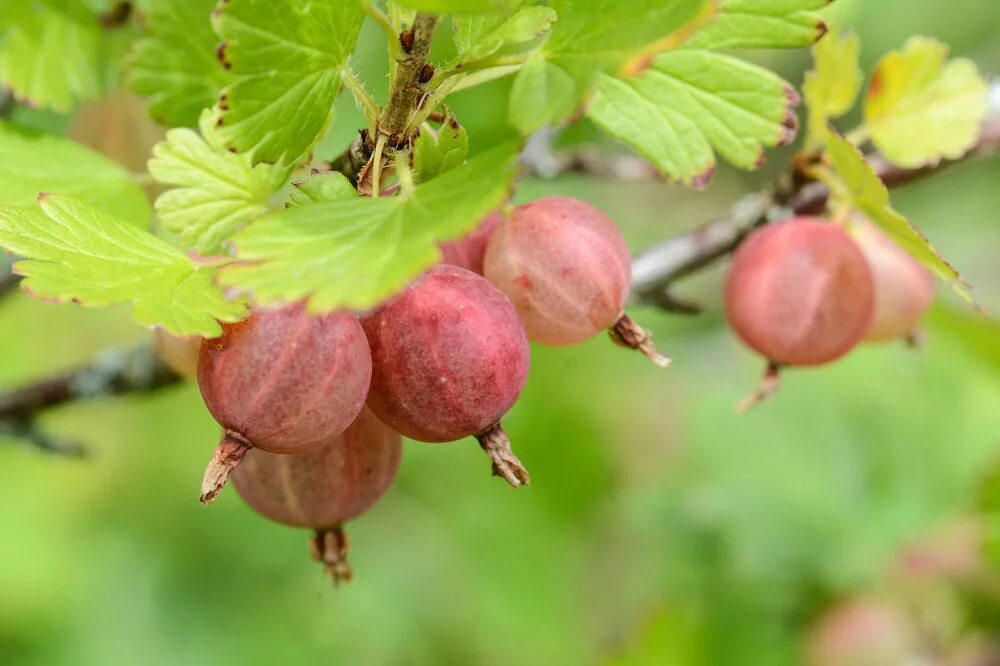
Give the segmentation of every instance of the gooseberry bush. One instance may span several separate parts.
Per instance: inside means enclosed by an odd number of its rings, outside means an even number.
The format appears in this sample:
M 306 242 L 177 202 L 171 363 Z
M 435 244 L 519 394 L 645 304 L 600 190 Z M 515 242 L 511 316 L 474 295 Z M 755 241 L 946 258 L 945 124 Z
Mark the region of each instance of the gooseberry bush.
M 625 311 L 637 301 L 683 310 L 668 294 L 672 281 L 733 254 L 720 302 L 732 330 L 766 365 L 764 381 L 741 409 L 774 395 L 780 371 L 832 364 L 865 342 L 913 341 L 940 282 L 977 308 L 966 282 L 890 199 L 890 185 L 930 173 L 980 147 L 989 108 L 988 83 L 969 60 L 950 59 L 945 44 L 918 36 L 877 62 L 862 99 L 859 125 L 841 127 L 865 88 L 857 38 L 832 32 L 818 14 L 826 0 L 147 0 L 27 0 L 1 8 L 0 73 L 7 119 L 0 122 L 0 241 L 26 294 L 92 308 L 129 304 L 137 324 L 153 331 L 158 359 L 150 389 L 181 377 L 198 383 L 205 406 L 222 430 L 214 456 L 207 441 L 201 501 L 212 502 L 229 477 L 245 503 L 270 520 L 315 531 L 312 551 L 338 581 L 349 579 L 343 524 L 361 515 L 391 487 L 405 438 L 434 444 L 477 438 L 495 474 L 514 487 L 529 483 L 530 460 L 521 461 L 501 425 L 529 380 L 531 345 L 572 346 L 602 335 L 666 368 L 669 340 L 658 341 Z M 799 139 L 800 117 L 804 132 L 785 176 L 767 194 L 767 204 L 719 240 L 701 230 L 668 239 L 668 253 L 634 285 L 633 254 L 618 221 L 587 200 L 554 196 L 524 200 L 517 181 L 538 167 L 538 146 L 551 158 L 553 136 L 580 123 L 639 159 L 662 180 L 698 190 L 708 186 L 721 161 L 747 171 L 761 168 L 768 150 Z M 136 166 L 97 137 L 79 141 L 31 129 L 10 113 L 18 106 L 69 115 L 80 103 L 111 103 L 125 87 L 164 131 Z M 814 663 L 826 663 L 827 636 L 861 622 L 859 650 L 906 650 L 896 614 L 873 602 L 849 603 L 817 630 Z M 464 127 L 452 95 L 471 99 L 487 88 L 504 99 L 505 132 L 479 136 Z M 755 50 L 812 47 L 814 65 L 799 87 L 752 61 Z M 356 54 L 377 41 L 386 49 L 386 71 L 364 70 Z M 356 106 L 361 123 L 344 128 L 341 98 Z M 683 383 L 683 360 L 656 380 Z M 129 380 L 111 380 L 110 392 L 129 391 Z M 131 151 L 143 140 L 138 130 L 125 142 Z M 621 353 L 622 365 L 642 357 Z

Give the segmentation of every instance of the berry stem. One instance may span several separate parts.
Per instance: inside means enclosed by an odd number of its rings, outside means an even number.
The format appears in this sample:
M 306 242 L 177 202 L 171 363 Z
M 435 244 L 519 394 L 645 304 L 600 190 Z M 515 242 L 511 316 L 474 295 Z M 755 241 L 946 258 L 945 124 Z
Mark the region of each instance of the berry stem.
M 666 356 L 659 353 L 652 341 L 652 334 L 641 326 L 626 314 L 623 314 L 609 330 L 609 334 L 613 342 L 623 347 L 640 351 L 651 361 L 656 365 L 662 368 L 670 367 L 671 360 Z
M 202 484 L 200 500 L 202 504 L 206 506 L 214 501 L 226 484 L 231 473 L 240 464 L 252 447 L 245 437 L 235 432 L 227 431 L 216 450 L 206 470 Z
M 774 396 L 780 387 L 780 375 L 781 365 L 775 362 L 769 362 L 757 388 L 753 393 L 742 400 L 736 406 L 737 413 L 745 413 L 754 407 Z
M 310 542 L 313 559 L 322 564 L 331 576 L 335 587 L 352 580 L 353 573 L 347 559 L 349 544 L 346 534 L 341 526 L 317 530 Z
M 530 476 L 527 470 L 512 450 L 510 440 L 499 423 L 478 435 L 476 437 L 484 451 L 491 457 L 493 474 L 502 477 L 511 486 L 516 488 L 530 483 Z

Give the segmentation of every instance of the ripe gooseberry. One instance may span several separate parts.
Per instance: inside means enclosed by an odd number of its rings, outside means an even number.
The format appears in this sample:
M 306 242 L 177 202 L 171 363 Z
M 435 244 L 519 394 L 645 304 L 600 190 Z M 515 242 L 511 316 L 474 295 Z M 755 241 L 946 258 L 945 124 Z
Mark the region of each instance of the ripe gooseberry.
M 566 197 L 549 197 L 518 206 L 496 229 L 488 245 L 484 265 L 484 275 L 511 299 L 523 319 L 529 338 L 539 343 L 558 346 L 578 344 L 608 329 L 615 341 L 627 347 L 640 350 L 664 368 L 670 361 L 655 351 L 649 334 L 623 312 L 631 284 L 631 257 L 624 238 L 612 220 L 589 203 Z
M 518 314 L 506 296 L 477 274 L 456 266 L 438 265 L 408 286 L 402 294 L 362 320 L 372 349 L 373 373 L 368 405 L 382 421 L 403 435 L 422 442 L 448 442 L 474 435 L 492 459 L 494 472 L 515 487 L 530 480 L 527 472 L 512 450 L 499 421 L 513 405 L 526 383 L 530 358 L 529 344 Z
M 258 449 L 251 450 L 232 476 L 232 482 L 241 496 L 254 510 L 272 520 L 289 526 L 313 529 L 315 533 L 311 542 L 314 558 L 324 564 L 336 583 L 350 580 L 352 575 L 347 562 L 347 541 L 342 525 L 368 509 L 385 493 L 396 475 L 401 455 L 401 436 L 385 425 L 365 407 L 354 422 L 341 434 L 302 453 L 278 454 Z
M 908 664 L 918 656 L 917 645 L 912 625 L 906 616 L 892 605 L 878 599 L 858 598 L 843 602 L 822 616 L 810 633 L 806 648 L 806 663 L 810 666 L 863 666 L 881 664 Z
M 906 337 L 912 333 L 933 303 L 935 288 L 934 276 L 926 267 L 897 245 L 871 222 L 860 220 L 851 225 L 851 233 L 868 262 L 872 272 L 875 288 L 875 313 L 865 339 L 876 342 L 886 342 Z
M 371 378 L 371 355 L 363 330 L 356 317 L 342 313 L 310 315 L 302 304 L 294 304 L 278 310 L 261 310 L 239 323 L 223 326 L 223 336 L 202 342 L 198 368 L 198 381 L 205 404 L 224 430 L 224 436 L 206 472 L 202 488 L 202 502 L 207 504 L 215 499 L 232 471 L 253 447 L 284 454 L 301 452 L 339 435 L 354 421 L 363 406 Z
M 482 276 L 484 269 L 484 261 L 487 246 L 496 228 L 501 224 L 503 217 L 501 213 L 495 212 L 484 218 L 477 228 L 470 233 L 458 239 L 447 243 L 441 244 L 440 248 L 443 256 L 442 263 L 463 267 Z
M 725 286 L 725 309 L 730 325 L 747 345 L 768 359 L 769 367 L 760 389 L 739 407 L 743 410 L 772 395 L 777 389 L 778 368 L 782 366 L 814 366 L 828 363 L 845 355 L 863 339 L 869 328 L 874 312 L 874 282 L 867 262 L 857 245 L 839 225 L 804 217 L 768 225 L 752 233 L 735 253 Z

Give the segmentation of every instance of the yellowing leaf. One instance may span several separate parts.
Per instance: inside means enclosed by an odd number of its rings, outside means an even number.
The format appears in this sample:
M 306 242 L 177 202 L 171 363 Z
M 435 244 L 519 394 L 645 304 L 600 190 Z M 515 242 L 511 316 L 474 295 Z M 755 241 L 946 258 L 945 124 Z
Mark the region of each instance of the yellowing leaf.
M 889 160 L 903 167 L 914 168 L 935 163 L 943 158 L 956 159 L 965 154 L 978 138 L 987 109 L 988 86 L 973 63 L 965 58 L 947 61 L 948 47 L 935 40 L 924 37 L 911 38 L 902 51 L 890 53 L 881 60 L 874 71 L 865 109 L 865 118 L 875 145 Z
M 827 154 L 849 203 L 861 211 L 891 237 L 896 243 L 949 284 L 970 303 L 974 302 L 967 285 L 956 270 L 945 260 L 922 233 L 904 216 L 892 208 L 888 189 L 862 154 L 860 150 L 831 128 L 827 140 Z
M 840 35 L 832 31 L 812 48 L 814 68 L 806 74 L 803 89 L 805 103 L 809 112 L 809 147 L 817 147 L 824 142 L 828 121 L 842 116 L 853 108 L 863 83 L 864 74 L 859 64 L 860 39 L 854 34 Z
M 0 248 L 25 258 L 15 264 L 15 270 L 26 278 L 21 285 L 31 293 L 41 298 L 75 302 L 88 308 L 130 303 L 138 323 L 149 326 L 158 325 L 175 334 L 214 337 L 221 333 L 220 321 L 237 321 L 246 315 L 245 303 L 228 301 L 214 281 L 217 267 L 198 264 L 154 235 L 69 197 L 57 195 L 46 195 L 39 198 L 38 207 L 0 207 Z

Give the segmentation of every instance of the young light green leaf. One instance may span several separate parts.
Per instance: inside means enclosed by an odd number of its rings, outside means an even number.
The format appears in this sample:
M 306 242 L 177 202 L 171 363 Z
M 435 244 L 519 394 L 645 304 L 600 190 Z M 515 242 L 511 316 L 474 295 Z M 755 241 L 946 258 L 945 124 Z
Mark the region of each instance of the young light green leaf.
M 342 71 L 355 46 L 364 17 L 361 5 L 357 0 L 326 0 L 322 2 L 302 2 L 298 0 L 229 0 L 221 4 L 213 19 L 216 31 L 224 41 L 219 50 L 220 59 L 238 78 L 224 90 L 219 102 L 219 133 L 226 145 L 242 152 L 250 152 L 254 161 L 293 163 L 307 153 L 326 129 L 331 119 L 333 103 L 340 89 Z
M 217 267 L 197 264 L 190 258 L 149 233 L 74 199 L 58 195 L 43 195 L 35 207 L 0 207 L 0 247 L 23 258 L 14 269 L 26 278 L 22 284 L 27 291 L 41 298 L 75 302 L 86 307 L 99 307 L 130 303 L 138 323 L 148 326 L 158 325 L 175 334 L 214 337 L 221 333 L 220 321 L 237 321 L 246 315 L 246 304 L 227 300 L 214 282 Z
M 232 80 L 232 76 L 221 66 L 216 55 L 218 38 L 212 29 L 210 16 L 218 0 L 148 0 L 144 16 L 149 35 L 137 44 L 129 69 L 128 82 L 134 92 L 150 98 L 150 113 L 157 120 L 171 127 L 195 127 L 203 110 L 214 105 L 220 91 Z
M 499 12 L 455 17 L 454 22 L 453 37 L 462 61 L 466 62 L 484 58 L 496 52 L 507 44 L 519 44 L 535 40 L 549 30 L 556 17 L 555 10 L 544 6 L 525 6 L 529 0 L 507 0 Z
M 426 182 L 445 172 L 457 167 L 464 162 L 468 154 L 469 145 L 467 132 L 452 115 L 447 115 L 436 136 L 427 131 L 422 131 L 414 142 L 413 178 L 418 183 Z
M 722 8 L 716 20 L 687 42 L 686 47 L 698 49 L 769 48 L 785 48 L 806 46 L 821 38 L 827 31 L 827 26 L 815 11 L 829 5 L 832 0 L 722 0 Z
M 287 182 L 291 169 L 282 165 L 260 164 L 253 166 L 249 155 L 230 153 L 222 144 L 213 125 L 211 111 L 205 110 L 200 123 L 202 135 L 188 128 L 170 129 L 165 140 L 154 146 L 154 157 L 149 163 L 149 172 L 158 182 L 176 187 L 161 194 L 155 202 L 157 212 L 167 228 L 179 234 L 187 246 L 206 255 L 219 254 L 222 242 L 243 226 L 267 212 L 269 198 Z
M 502 0 L 394 0 L 400 5 L 416 10 L 434 13 L 475 13 L 495 11 L 500 7 Z
M 828 121 L 842 116 L 853 108 L 863 83 L 864 76 L 859 63 L 860 40 L 856 34 L 842 35 L 832 32 L 813 47 L 814 69 L 806 73 L 803 94 L 809 114 L 809 147 L 820 147 L 825 142 Z
M 313 173 L 307 180 L 294 182 L 288 206 L 301 206 L 324 202 L 354 198 L 358 196 L 356 189 L 342 173 L 334 171 L 330 172 Z
M 914 37 L 909 40 L 902 51 L 890 53 L 880 61 L 874 72 L 865 107 L 865 118 L 875 145 L 889 160 L 903 167 L 914 168 L 936 163 L 943 158 L 956 159 L 966 153 L 977 139 L 988 108 L 987 99 L 988 85 L 980 75 L 974 63 L 966 59 L 947 61 L 948 47 L 932 38 Z
M 0 87 L 9 87 L 18 101 L 38 107 L 44 107 L 63 113 L 70 111 L 77 100 L 97 98 L 102 94 L 106 65 L 103 41 L 99 22 L 94 14 L 69 3 L 36 3 L 21 1 L 2 8 L 8 22 L 7 33 L 0 42 Z
M 150 217 L 150 209 L 145 193 L 124 168 L 92 150 L 65 138 L 17 127 L 5 122 L 0 123 L 0 205 L 31 205 L 42 191 L 70 195 L 139 227 L 147 227 Z
M 252 291 L 260 302 L 292 302 L 308 297 L 311 309 L 318 312 L 345 308 L 365 310 L 383 301 L 441 258 L 437 243 L 458 237 L 473 228 L 504 199 L 512 181 L 516 146 L 504 145 L 482 154 L 463 165 L 413 189 L 408 196 L 345 199 L 286 209 L 258 220 L 233 238 L 242 263 L 226 268 L 219 277 L 224 284 Z
M 706 51 L 683 49 L 658 56 L 650 69 L 637 77 L 624 80 L 605 75 L 600 78 L 596 94 L 588 108 L 588 117 L 608 133 L 624 141 L 653 162 L 666 175 L 698 189 L 707 184 L 716 167 L 712 147 L 734 165 L 748 169 L 758 168 L 764 161 L 764 148 L 786 144 L 795 137 L 797 93 L 791 86 L 773 73 L 735 58 Z
M 656 54 L 676 47 L 697 30 L 711 21 L 718 8 L 718 0 L 598 0 L 582 3 L 571 0 L 554 0 L 549 4 L 558 17 L 539 53 L 528 62 L 515 79 L 510 101 L 511 123 L 523 132 L 530 132 L 550 122 L 566 118 L 586 98 L 600 73 L 622 72 L 636 73 L 644 69 Z
M 916 227 L 904 216 L 892 208 L 888 189 L 862 154 L 860 150 L 830 127 L 826 146 L 827 155 L 849 203 L 886 232 L 897 244 L 947 282 L 962 296 L 971 303 L 975 303 L 966 284 L 956 270 L 945 260 Z

